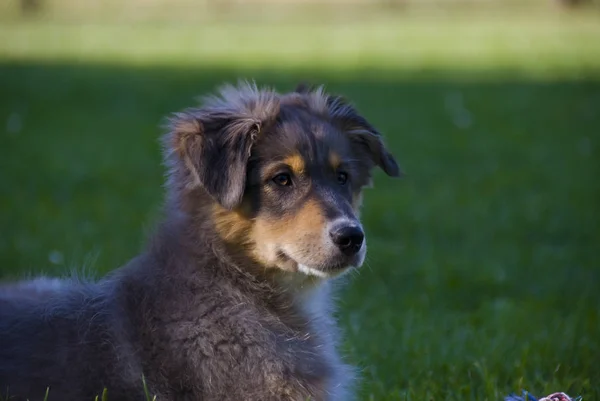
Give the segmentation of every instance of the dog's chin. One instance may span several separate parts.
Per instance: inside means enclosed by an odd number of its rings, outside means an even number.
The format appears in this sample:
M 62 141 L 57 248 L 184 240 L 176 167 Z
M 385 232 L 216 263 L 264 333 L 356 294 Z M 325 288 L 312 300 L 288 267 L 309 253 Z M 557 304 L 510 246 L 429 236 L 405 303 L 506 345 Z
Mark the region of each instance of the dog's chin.
M 360 268 L 365 259 L 366 247 L 363 247 L 360 253 L 351 259 L 343 258 L 339 260 L 334 260 L 322 265 L 315 265 L 312 263 L 301 260 L 304 258 L 293 258 L 289 253 L 281 251 L 279 254 L 280 268 L 285 271 L 315 278 L 325 279 L 338 277 L 354 269 Z
M 326 279 L 330 277 L 331 276 L 329 272 L 317 268 L 311 267 L 310 266 L 298 263 L 297 266 L 297 272 L 303 274 L 307 276 L 313 276 L 319 278 Z
M 324 279 L 334 278 L 342 275 L 354 269 L 359 268 L 362 264 L 362 257 L 361 260 L 354 261 L 354 263 L 349 263 L 346 261 L 326 266 L 312 266 L 304 263 L 296 262 L 296 272 L 308 276 Z

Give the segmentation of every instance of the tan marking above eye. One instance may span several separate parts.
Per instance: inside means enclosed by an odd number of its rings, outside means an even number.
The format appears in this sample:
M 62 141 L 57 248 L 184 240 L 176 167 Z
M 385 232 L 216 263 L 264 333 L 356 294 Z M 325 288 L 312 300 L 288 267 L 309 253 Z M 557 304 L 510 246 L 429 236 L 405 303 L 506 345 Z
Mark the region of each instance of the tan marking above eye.
M 330 152 L 329 155 L 329 162 L 333 169 L 336 170 L 340 167 L 341 163 L 341 159 L 339 155 L 335 152 Z
M 304 158 L 300 155 L 300 154 L 296 153 L 292 155 L 287 157 L 282 161 L 286 164 L 289 165 L 289 166 L 295 174 L 300 175 L 304 173 L 306 167 Z

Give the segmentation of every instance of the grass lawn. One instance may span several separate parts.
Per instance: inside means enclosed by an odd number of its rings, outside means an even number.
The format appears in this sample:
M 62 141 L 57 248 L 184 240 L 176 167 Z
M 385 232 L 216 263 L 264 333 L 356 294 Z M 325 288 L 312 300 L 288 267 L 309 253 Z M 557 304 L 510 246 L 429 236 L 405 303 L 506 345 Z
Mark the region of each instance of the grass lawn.
M 597 15 L 572 16 L 561 15 L 494 17 L 435 19 L 422 15 L 363 19 L 353 24 L 298 21 L 265 25 L 251 22 L 196 25 L 192 23 L 132 24 L 4 21 L 0 27 L 0 278 L 39 272 L 58 273 L 79 266 L 101 274 L 125 262 L 139 251 L 161 205 L 163 172 L 158 145 L 162 117 L 192 104 L 195 98 L 225 81 L 245 77 L 286 91 L 305 78 L 347 95 L 383 133 L 408 176 L 398 182 L 377 174 L 375 188 L 367 191 L 363 215 L 370 247 L 367 265 L 342 293 L 339 319 L 346 332 L 345 352 L 363 371 L 360 400 L 502 400 L 506 394 L 525 388 L 540 396 L 557 390 L 584 396 L 584 400 L 600 400 L 600 19 Z

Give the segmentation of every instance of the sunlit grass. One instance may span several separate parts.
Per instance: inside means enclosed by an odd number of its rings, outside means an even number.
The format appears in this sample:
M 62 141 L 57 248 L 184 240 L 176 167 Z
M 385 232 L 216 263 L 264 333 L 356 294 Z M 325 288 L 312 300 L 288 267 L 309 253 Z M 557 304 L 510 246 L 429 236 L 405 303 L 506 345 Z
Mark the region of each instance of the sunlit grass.
M 445 68 L 456 71 L 494 74 L 499 69 L 513 70 L 532 77 L 544 78 L 598 74 L 600 63 L 596 44 L 600 34 L 599 19 L 589 15 L 549 15 L 527 18 L 516 16 L 511 18 L 489 16 L 485 18 L 471 17 L 467 14 L 455 18 L 399 16 L 393 17 L 372 17 L 350 23 L 332 21 L 318 22 L 302 19 L 285 20 L 281 22 L 239 21 L 188 23 L 181 22 L 122 24 L 109 23 L 9 22 L 0 25 L 0 60 L 71 61 L 129 65 L 201 66 L 238 65 L 240 69 L 264 67 L 350 70 L 373 67 L 390 72 Z

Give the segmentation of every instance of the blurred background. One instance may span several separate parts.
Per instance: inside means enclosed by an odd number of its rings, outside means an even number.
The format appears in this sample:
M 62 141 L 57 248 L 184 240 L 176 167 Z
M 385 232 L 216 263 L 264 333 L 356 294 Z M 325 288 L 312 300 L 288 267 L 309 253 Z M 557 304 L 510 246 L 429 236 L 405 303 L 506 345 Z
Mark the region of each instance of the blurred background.
M 305 79 L 348 97 L 383 134 L 408 176 L 394 181 L 377 172 L 374 189 L 367 190 L 363 214 L 370 247 L 367 264 L 342 292 L 338 316 L 345 333 L 344 351 L 363 373 L 359 400 L 502 400 L 504 395 L 525 388 L 540 396 L 557 390 L 600 400 L 600 159 L 600 4 L 591 0 L 231 0 L 3 0 L 0 4 L 0 278 L 5 279 L 40 273 L 61 274 L 75 267 L 101 275 L 137 254 L 157 219 L 162 199 L 163 170 L 158 141 L 164 116 L 196 103 L 196 99 L 224 82 L 245 78 L 286 92 Z

